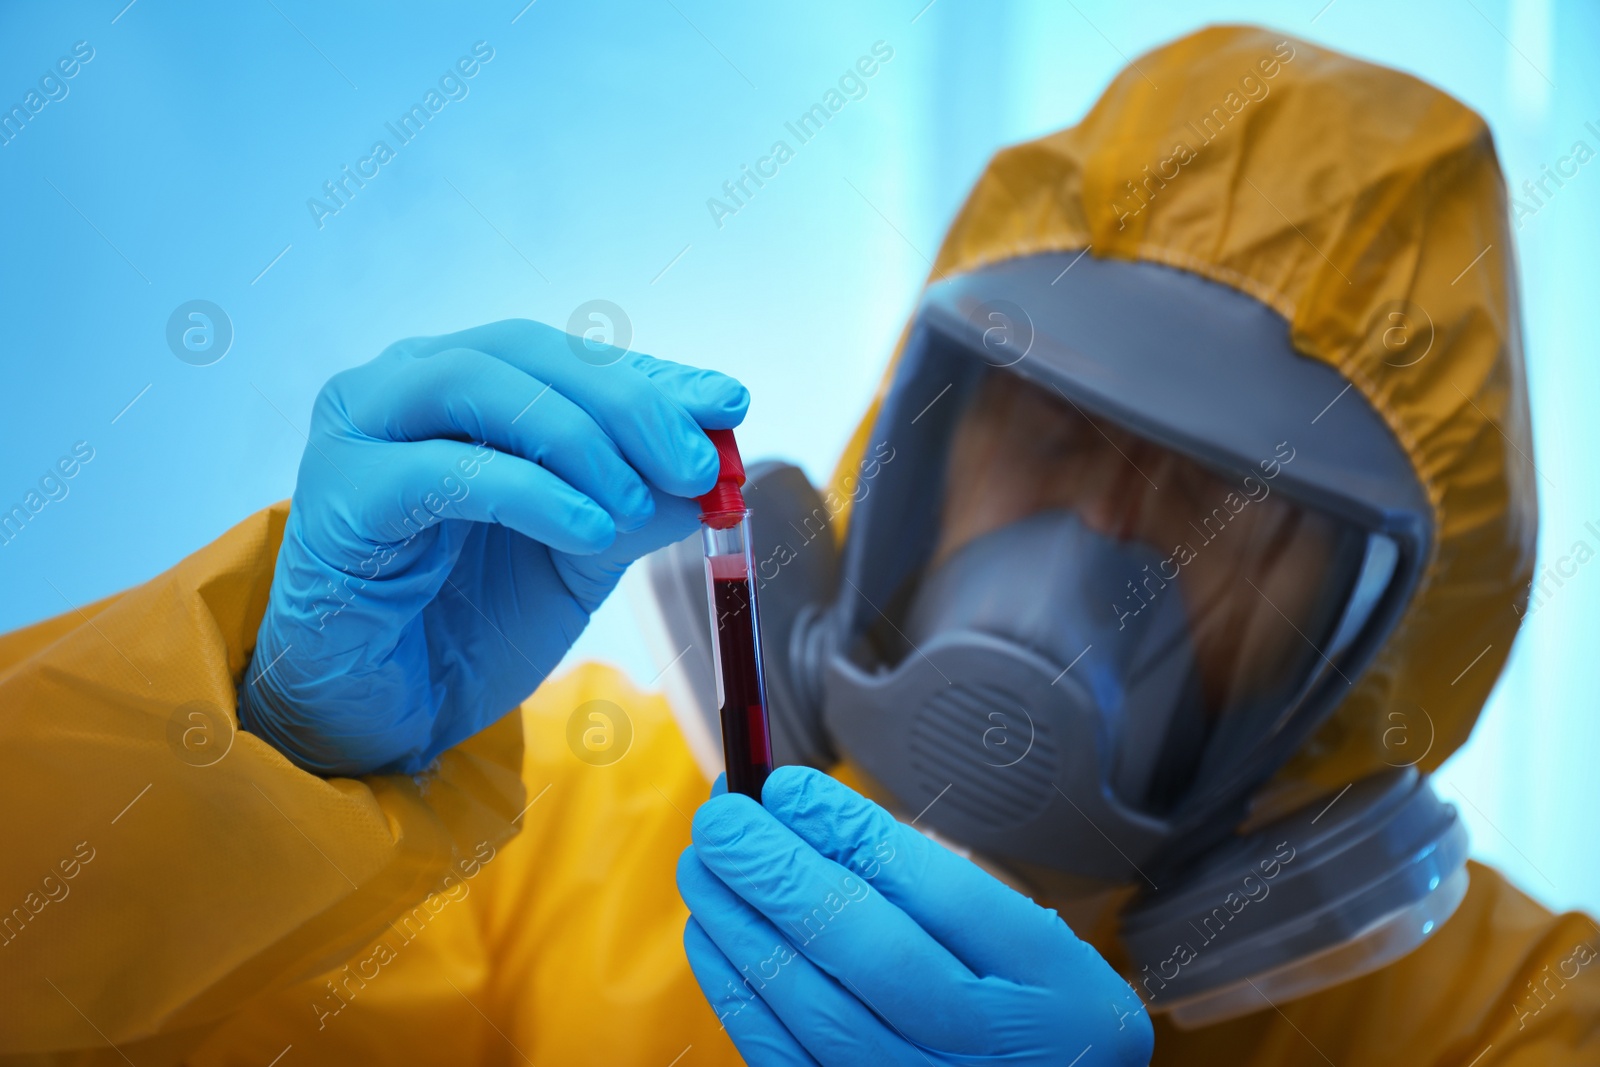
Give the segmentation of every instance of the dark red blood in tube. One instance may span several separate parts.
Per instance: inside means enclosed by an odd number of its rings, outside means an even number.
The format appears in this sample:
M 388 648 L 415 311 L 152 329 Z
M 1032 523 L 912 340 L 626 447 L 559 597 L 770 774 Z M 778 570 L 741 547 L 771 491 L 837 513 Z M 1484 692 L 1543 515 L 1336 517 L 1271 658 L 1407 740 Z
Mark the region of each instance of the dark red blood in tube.
M 723 703 L 720 712 L 729 792 L 741 793 L 760 801 L 762 787 L 773 766 L 765 705 L 764 684 L 758 639 L 757 608 L 743 558 L 730 556 L 712 558 L 712 590 L 722 682 Z
M 761 800 L 761 789 L 773 766 L 765 702 L 756 595 L 751 579 L 749 515 L 742 492 L 746 474 L 732 430 L 706 430 L 719 456 L 719 473 L 714 487 L 700 498 L 703 543 L 705 547 L 717 649 L 716 663 L 723 702 L 720 711 L 728 790 Z

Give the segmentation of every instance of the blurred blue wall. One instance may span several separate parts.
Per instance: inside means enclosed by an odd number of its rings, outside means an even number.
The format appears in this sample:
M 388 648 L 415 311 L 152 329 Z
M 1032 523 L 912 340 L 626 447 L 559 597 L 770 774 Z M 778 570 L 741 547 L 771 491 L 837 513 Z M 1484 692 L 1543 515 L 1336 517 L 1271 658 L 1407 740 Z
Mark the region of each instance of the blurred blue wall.
M 17 503 L 81 440 L 94 457 L 0 554 L 0 630 L 48 617 L 151 576 L 291 489 L 312 399 L 322 380 L 398 339 L 518 315 L 564 325 L 579 303 L 603 297 L 627 309 L 637 349 L 729 370 L 747 382 L 756 398 L 744 440 L 751 454 L 787 454 L 820 480 L 862 411 L 954 209 L 994 148 L 1074 122 L 1126 58 L 1208 21 L 1256 21 L 1424 76 L 1488 117 L 1514 187 L 1600 129 L 1600 16 L 1593 4 L 1537 0 L 1146 3 L 951 0 L 773 5 L 684 0 L 477 2 L 438 6 L 262 0 L 227 5 L 113 0 L 0 8 L 0 108 L 11 109 L 83 41 L 93 57 L 39 93 L 50 100 L 0 147 L 0 306 L 5 356 L 0 443 L 0 508 Z M 1476 849 L 1544 902 L 1600 910 L 1600 856 L 1586 846 L 1600 804 L 1597 630 L 1600 572 L 1580 571 L 1530 622 L 1474 739 L 1440 777 L 1472 827 Z M 1600 164 L 1591 164 L 1518 229 L 1547 562 L 1600 524 L 1600 494 L 1589 467 L 1600 433 L 1592 308 L 1599 286 Z M 720 227 L 705 204 L 879 40 L 894 52 L 839 115 Z M 165 339 L 172 311 L 194 298 L 219 304 L 233 324 L 232 349 L 208 367 L 179 361 Z M 646 682 L 655 675 L 625 601 L 606 606 L 574 654 L 607 657 Z M 407 145 L 385 131 L 479 41 L 494 52 Z M 336 214 L 316 219 L 306 204 L 381 139 L 397 150 Z

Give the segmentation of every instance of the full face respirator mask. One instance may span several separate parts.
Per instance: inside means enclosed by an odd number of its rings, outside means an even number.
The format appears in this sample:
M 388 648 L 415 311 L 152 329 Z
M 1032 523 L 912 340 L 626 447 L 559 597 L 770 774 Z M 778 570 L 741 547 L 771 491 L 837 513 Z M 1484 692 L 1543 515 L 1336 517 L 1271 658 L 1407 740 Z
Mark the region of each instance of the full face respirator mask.
M 1136 990 L 1183 1025 L 1203 1025 L 1354 977 L 1410 951 L 1451 914 L 1465 892 L 1465 829 L 1414 769 L 1403 764 L 1308 805 L 1264 819 L 1251 806 L 1273 775 L 1331 714 L 1390 634 L 1414 592 L 1431 544 L 1431 508 L 1391 430 L 1334 369 L 1295 353 L 1283 318 L 1240 292 L 1164 266 L 1047 254 L 1010 261 L 928 287 L 857 470 L 823 495 L 789 464 L 753 464 L 748 485 L 776 761 L 826 767 L 848 759 L 897 814 L 1032 884 L 1141 888 L 1120 917 Z M 650 558 L 647 581 L 674 652 L 689 645 L 666 679 L 693 748 L 719 752 L 709 647 L 699 548 L 689 541 Z M 1072 262 L 1071 285 L 1053 285 Z M 834 533 L 848 507 L 848 536 Z

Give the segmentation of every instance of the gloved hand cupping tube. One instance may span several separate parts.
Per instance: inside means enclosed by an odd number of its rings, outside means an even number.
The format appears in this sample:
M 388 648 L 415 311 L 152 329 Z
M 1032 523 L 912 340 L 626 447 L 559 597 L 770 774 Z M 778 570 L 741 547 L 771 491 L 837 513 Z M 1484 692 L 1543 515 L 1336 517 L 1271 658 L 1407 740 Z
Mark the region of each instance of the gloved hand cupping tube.
M 533 691 L 564 654 L 631 561 L 698 528 L 698 508 L 691 499 L 714 484 L 719 459 L 701 428 L 732 428 L 742 420 L 750 397 L 729 376 L 629 353 L 606 365 L 580 358 L 583 344 L 545 325 L 512 319 L 449 335 L 400 341 L 372 361 L 331 378 L 318 397 L 257 646 L 240 687 L 240 724 L 316 774 L 417 773 L 438 754 L 495 721 Z
M 1151 1024 L 1136 994 L 1089 945 L 1079 940 L 1061 919 L 826 775 L 806 767 L 776 769 L 764 787 L 762 806 L 741 795 L 723 793 L 702 806 L 693 820 L 693 846 L 682 854 L 678 871 L 679 890 L 692 913 L 685 932 L 686 953 L 700 985 L 747 1062 L 758 1065 L 1073 1065 L 1084 1067 L 1145 1065 L 1154 1047 Z

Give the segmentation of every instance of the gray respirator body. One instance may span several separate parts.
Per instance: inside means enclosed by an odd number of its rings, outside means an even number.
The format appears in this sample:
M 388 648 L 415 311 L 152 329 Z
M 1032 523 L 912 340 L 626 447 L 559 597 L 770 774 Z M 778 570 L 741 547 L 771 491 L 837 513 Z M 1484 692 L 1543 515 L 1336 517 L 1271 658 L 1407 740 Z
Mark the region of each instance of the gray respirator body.
M 1135 964 L 1128 977 L 1152 1008 L 1195 1026 L 1266 1007 L 1257 993 L 1290 998 L 1373 969 L 1412 949 L 1454 910 L 1465 891 L 1466 837 L 1458 818 L 1407 762 L 1356 784 L 1321 816 L 1329 797 L 1241 833 L 1265 784 L 1327 718 L 1398 624 L 1431 549 L 1432 511 L 1403 451 L 1377 413 L 1332 368 L 1294 352 L 1279 314 L 1234 290 L 1168 267 L 1050 254 L 1014 260 L 929 286 L 857 469 L 823 494 L 787 463 L 753 464 L 745 495 L 751 507 L 776 760 L 828 768 L 847 758 L 901 816 L 1029 882 L 1142 888 L 1121 914 L 1122 938 Z M 933 564 L 951 437 L 967 402 L 989 374 L 1013 374 L 1061 395 L 1073 408 L 1182 453 L 1241 487 L 1263 486 L 1338 522 L 1316 619 L 1286 683 L 1207 719 L 1189 621 L 1193 612 L 1166 547 L 1114 539 L 1067 510 L 1045 510 L 985 533 Z M 650 558 L 648 580 L 674 648 L 710 646 L 699 549 L 692 540 Z M 687 654 L 674 669 L 712 732 L 717 719 L 709 657 Z

